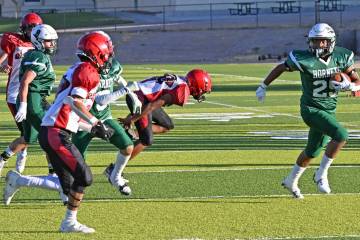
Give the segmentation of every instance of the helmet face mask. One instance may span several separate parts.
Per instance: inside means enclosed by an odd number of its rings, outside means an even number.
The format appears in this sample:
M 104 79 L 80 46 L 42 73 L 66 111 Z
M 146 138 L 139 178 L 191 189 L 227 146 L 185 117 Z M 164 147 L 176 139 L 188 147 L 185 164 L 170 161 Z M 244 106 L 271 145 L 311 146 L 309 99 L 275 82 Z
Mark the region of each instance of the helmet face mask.
M 188 73 L 186 77 L 187 79 L 190 92 L 194 99 L 200 102 L 204 101 L 206 99 L 205 94 L 211 92 L 212 84 L 211 79 L 207 72 L 201 69 L 193 69 Z
M 336 36 L 334 31 L 332 27 L 325 23 L 321 23 L 314 25 L 311 29 L 308 35 L 308 37 L 309 51 L 319 58 L 326 57 L 332 54 L 333 51 L 335 47 L 336 41 Z M 326 40 L 326 47 L 320 47 L 318 41 L 320 41 L 321 40 Z
M 112 42 L 109 36 L 102 33 L 96 32 L 91 32 L 82 36 L 79 40 L 77 45 L 77 49 L 78 49 L 76 53 L 82 61 L 86 60 L 91 62 L 95 67 L 97 67 L 100 73 L 108 74 L 111 67 L 112 58 L 114 54 Z
M 45 53 L 45 54 L 52 55 L 56 53 L 58 36 L 54 28 L 53 28 L 49 25 L 45 24 L 41 24 L 33 28 L 31 34 L 31 41 L 37 50 L 39 50 Z

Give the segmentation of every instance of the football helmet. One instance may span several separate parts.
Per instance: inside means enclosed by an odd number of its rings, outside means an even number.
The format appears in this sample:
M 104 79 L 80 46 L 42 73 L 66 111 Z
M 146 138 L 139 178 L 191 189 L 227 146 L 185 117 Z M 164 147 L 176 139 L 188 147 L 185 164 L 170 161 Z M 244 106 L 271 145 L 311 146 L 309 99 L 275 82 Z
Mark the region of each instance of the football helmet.
M 332 54 L 333 51 L 335 47 L 336 40 L 336 36 L 335 32 L 332 27 L 325 23 L 319 23 L 315 25 L 314 25 L 309 32 L 308 37 L 309 50 L 318 57 L 325 57 L 331 54 Z M 327 40 L 327 46 L 324 48 L 320 48 L 319 46 L 315 46 L 314 41 L 315 40 L 321 40 L 319 39 L 326 40 Z
M 27 13 L 21 20 L 20 25 L 19 27 L 20 31 L 26 39 L 30 40 L 31 38 L 31 32 L 32 28 L 38 25 L 43 24 L 43 22 L 40 16 L 35 13 Z
M 109 36 L 102 33 L 96 32 L 91 32 L 84 35 L 78 40 L 77 47 L 77 51 L 76 53 L 80 60 L 85 60 L 85 59 L 89 60 L 102 72 L 106 73 L 110 70 L 113 54 L 114 54 L 112 42 Z
M 195 99 L 199 102 L 206 100 L 204 95 L 205 93 L 209 93 L 211 92 L 212 84 L 211 78 L 207 72 L 201 69 L 192 69 L 186 76 L 187 80 L 190 91 L 190 93 L 193 97 Z
M 47 54 L 51 55 L 55 54 L 57 47 L 57 43 L 58 37 L 57 33 L 54 28 L 49 25 L 45 24 L 41 24 L 36 26 L 32 29 L 31 36 L 31 41 L 37 50 L 39 50 Z M 44 44 L 45 41 L 52 41 L 52 46 L 47 48 Z

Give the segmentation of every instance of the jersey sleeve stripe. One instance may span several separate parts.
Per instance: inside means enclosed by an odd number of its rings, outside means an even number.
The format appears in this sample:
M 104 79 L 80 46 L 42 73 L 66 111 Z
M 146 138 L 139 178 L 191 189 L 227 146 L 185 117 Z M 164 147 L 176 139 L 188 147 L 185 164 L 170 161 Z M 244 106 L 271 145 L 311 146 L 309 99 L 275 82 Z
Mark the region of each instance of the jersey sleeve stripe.
M 354 57 L 354 53 L 352 51 L 351 54 L 348 59 L 347 64 L 349 65 L 350 63 L 351 65 Z
M 46 65 L 42 63 L 34 61 L 32 62 L 24 62 L 24 65 L 36 65 L 41 66 L 45 68 L 46 68 Z
M 304 72 L 299 63 L 296 59 L 295 55 L 294 57 L 292 50 L 289 55 L 290 57 L 290 58 L 297 67 L 301 72 Z

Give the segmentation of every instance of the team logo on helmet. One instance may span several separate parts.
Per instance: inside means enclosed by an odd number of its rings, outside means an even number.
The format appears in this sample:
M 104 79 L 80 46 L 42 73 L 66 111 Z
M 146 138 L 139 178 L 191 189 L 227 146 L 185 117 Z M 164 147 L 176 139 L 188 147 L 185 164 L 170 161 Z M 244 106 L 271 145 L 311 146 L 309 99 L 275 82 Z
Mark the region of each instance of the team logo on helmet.
M 53 29 L 50 25 L 44 24 L 40 24 L 33 28 L 31 34 L 31 41 L 36 49 L 41 51 L 47 54 L 52 55 L 56 52 L 57 48 L 57 43 L 58 37 L 57 33 L 54 28 Z M 48 47 L 44 45 L 45 41 L 50 41 L 52 42 L 51 47 Z

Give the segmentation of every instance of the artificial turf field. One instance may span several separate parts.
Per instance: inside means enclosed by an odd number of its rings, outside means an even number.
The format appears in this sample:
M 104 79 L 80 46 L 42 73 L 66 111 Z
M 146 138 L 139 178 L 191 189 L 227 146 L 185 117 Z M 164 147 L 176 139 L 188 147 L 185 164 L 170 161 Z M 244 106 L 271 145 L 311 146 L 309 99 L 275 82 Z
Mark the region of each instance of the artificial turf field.
M 307 126 L 302 122 L 299 112 L 300 83 L 298 73 L 284 74 L 269 87 L 265 104 L 257 103 L 255 91 L 259 83 L 274 65 L 270 64 L 220 64 L 212 65 L 124 65 L 124 77 L 128 80 L 140 80 L 146 77 L 171 72 L 182 75 L 194 67 L 204 68 L 211 74 L 213 81 L 213 91 L 204 103 L 198 104 L 191 100 L 184 108 L 173 106 L 165 109 L 174 119 L 176 128 L 168 134 L 155 136 L 155 144 L 129 163 L 125 171 L 133 192 L 132 197 L 124 197 L 108 183 L 102 173 L 106 166 L 115 159 L 116 151 L 113 146 L 99 140 L 93 140 L 86 158 L 94 173 L 94 184 L 88 188 L 78 215 L 79 221 L 95 228 L 97 232 L 92 235 L 59 233 L 58 229 L 65 211 L 56 192 L 34 189 L 22 188 L 15 196 L 10 206 L 0 206 L 0 239 L 168 239 L 360 239 L 360 197 L 359 193 L 360 159 L 359 99 L 349 97 L 344 93 L 340 93 L 337 117 L 350 131 L 350 140 L 329 171 L 329 178 L 333 192 L 329 195 L 319 194 L 312 180 L 313 173 L 321 158 L 317 158 L 301 179 L 299 185 L 305 196 L 303 200 L 292 199 L 287 191 L 280 186 L 281 181 L 288 173 L 306 142 Z M 5 78 L 2 74 L 0 102 L 0 150 L 19 134 L 5 104 Z M 29 159 L 24 174 L 47 174 L 45 157 L 39 146 L 30 146 Z M 112 107 L 114 116 L 123 116 L 127 113 L 122 100 Z M 66 67 L 54 66 L 59 80 Z M 15 164 L 14 157 L 3 172 L 3 177 Z M 4 178 L 0 178 L 0 189 L 4 187 Z

